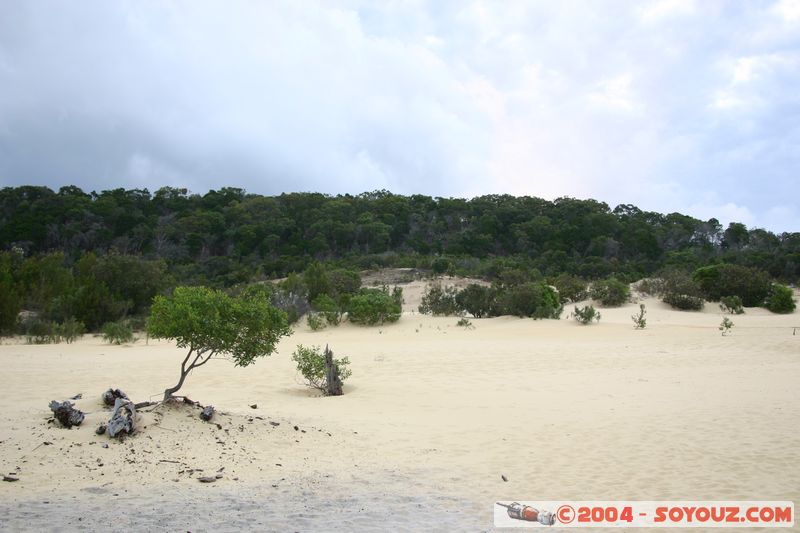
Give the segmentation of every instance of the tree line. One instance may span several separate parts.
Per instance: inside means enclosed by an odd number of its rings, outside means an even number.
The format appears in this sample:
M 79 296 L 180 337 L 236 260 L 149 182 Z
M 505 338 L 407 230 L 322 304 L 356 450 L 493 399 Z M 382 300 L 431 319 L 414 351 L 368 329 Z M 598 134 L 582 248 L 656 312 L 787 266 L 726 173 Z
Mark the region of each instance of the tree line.
M 0 324 L 17 309 L 31 309 L 59 321 L 73 316 L 92 330 L 111 318 L 141 314 L 156 295 L 178 285 L 207 285 L 218 289 L 300 273 L 320 262 L 330 269 L 359 270 L 382 267 L 407 267 L 478 277 L 510 285 L 566 275 L 594 281 L 612 276 L 629 283 L 672 267 L 691 272 L 708 265 L 731 264 L 756 269 L 787 284 L 800 280 L 800 232 L 776 234 L 734 222 L 724 228 L 715 218 L 705 221 L 677 213 L 663 214 L 641 210 L 629 204 L 612 207 L 600 201 L 562 198 L 551 201 L 538 198 L 491 195 L 468 199 L 397 195 L 386 191 L 334 196 L 317 193 L 293 193 L 267 197 L 228 187 L 200 195 L 167 186 L 152 193 L 145 189 L 117 189 L 89 193 L 70 185 L 57 190 L 38 186 L 0 188 Z

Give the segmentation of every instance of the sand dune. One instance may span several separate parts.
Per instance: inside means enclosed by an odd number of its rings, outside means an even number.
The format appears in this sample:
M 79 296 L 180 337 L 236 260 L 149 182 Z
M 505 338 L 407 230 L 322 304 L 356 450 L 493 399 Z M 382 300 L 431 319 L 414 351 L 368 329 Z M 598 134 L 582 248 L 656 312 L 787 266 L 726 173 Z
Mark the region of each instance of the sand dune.
M 474 330 L 457 327 L 455 318 L 431 318 L 412 312 L 423 282 L 415 282 L 406 287 L 406 313 L 398 324 L 368 329 L 347 324 L 316 333 L 299 324 L 274 355 L 244 369 L 216 360 L 189 377 L 182 393 L 221 410 L 212 425 L 198 420 L 196 408 L 163 406 L 141 413 L 142 432 L 120 444 L 95 435 L 93 429 L 108 416 L 98 397 L 109 386 L 122 388 L 135 400 L 157 399 L 175 380 L 183 352 L 162 341 L 113 348 L 90 336 L 72 345 L 34 346 L 7 343 L 0 347 L 4 386 L 0 392 L 0 470 L 18 474 L 19 482 L 0 484 L 0 514 L 7 517 L 0 530 L 252 529 L 349 530 L 491 529 L 494 500 L 600 499 L 605 500 L 772 499 L 800 501 L 800 391 L 800 341 L 798 313 L 780 316 L 755 308 L 736 318 L 732 334 L 723 338 L 717 328 L 722 316 L 711 303 L 703 312 L 678 312 L 647 298 L 648 328 L 634 332 L 630 318 L 637 305 L 603 310 L 601 323 L 583 327 L 570 319 L 537 321 L 507 317 L 473 320 Z M 296 344 L 330 345 L 338 356 L 348 355 L 353 373 L 343 397 L 324 398 L 300 384 L 290 357 Z M 89 414 L 81 429 L 64 430 L 49 422 L 48 401 L 83 394 L 77 405 Z M 125 511 L 120 523 L 112 525 L 102 517 L 111 508 Z M 222 478 L 212 484 L 200 484 L 196 477 L 221 470 Z

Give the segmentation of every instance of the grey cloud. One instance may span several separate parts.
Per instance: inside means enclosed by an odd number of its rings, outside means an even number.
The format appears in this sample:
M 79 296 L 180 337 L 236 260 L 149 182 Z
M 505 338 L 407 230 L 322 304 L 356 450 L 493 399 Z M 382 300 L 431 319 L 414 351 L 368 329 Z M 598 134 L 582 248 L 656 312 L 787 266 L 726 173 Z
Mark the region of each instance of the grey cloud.
M 0 3 L 0 179 L 1 184 L 43 183 L 57 186 L 72 182 L 85 188 L 186 186 L 198 192 L 228 184 L 267 194 L 291 190 L 351 192 L 385 188 L 398 192 L 454 196 L 506 192 L 551 197 L 570 195 L 703 216 L 712 211 L 750 217 L 749 223 L 779 230 L 798 230 L 800 208 L 786 192 L 795 186 L 800 134 L 797 127 L 800 23 L 773 4 L 658 1 L 625 5 L 614 2 L 357 2 L 326 3 L 266 2 L 103 2 L 59 3 L 37 1 Z

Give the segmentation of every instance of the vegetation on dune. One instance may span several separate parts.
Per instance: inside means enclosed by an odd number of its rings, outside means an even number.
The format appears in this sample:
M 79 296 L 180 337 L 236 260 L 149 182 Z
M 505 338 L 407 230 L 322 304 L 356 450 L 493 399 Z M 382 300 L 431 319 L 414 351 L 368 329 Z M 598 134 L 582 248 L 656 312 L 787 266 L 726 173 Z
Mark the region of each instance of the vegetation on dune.
M 154 296 L 168 294 L 176 285 L 202 285 L 235 293 L 248 284 L 268 285 L 270 303 L 286 312 L 292 323 L 313 310 L 333 324 L 351 310 L 351 299 L 360 294 L 355 315 L 364 303 L 358 271 L 386 267 L 409 267 L 433 273 L 477 277 L 493 284 L 468 288 L 455 296 L 457 309 L 477 317 L 504 314 L 554 316 L 559 307 L 544 303 L 549 292 L 540 284 L 555 285 L 560 305 L 586 299 L 588 282 L 594 287 L 592 297 L 603 305 L 619 305 L 619 286 L 673 269 L 686 269 L 695 285 L 671 286 L 661 296 L 676 308 L 695 309 L 704 301 L 739 296 L 744 306 L 764 306 L 777 312 L 790 312 L 793 303 L 772 283 L 795 284 L 800 280 L 800 232 L 776 234 L 731 222 L 725 229 L 714 219 L 704 221 L 676 213 L 659 214 L 623 204 L 613 209 L 601 201 L 564 198 L 549 201 L 537 198 L 490 195 L 469 200 L 396 195 L 382 190 L 354 196 L 299 193 L 267 197 L 228 187 L 198 195 L 167 186 L 156 191 L 118 189 L 88 193 L 70 185 L 54 191 L 46 187 L 26 186 L 0 188 L 0 334 L 24 333 L 18 318 L 22 309 L 49 323 L 64 324 L 71 320 L 82 323 L 87 331 L 98 331 L 104 323 L 146 316 Z M 521 300 L 524 293 L 540 300 L 532 309 Z M 263 283 L 285 277 L 282 283 Z
M 292 359 L 296 364 L 296 368 L 303 378 L 306 386 L 325 392 L 329 389 L 326 377 L 325 357 L 323 352 L 319 346 L 315 346 L 307 347 L 303 345 L 298 345 L 292 355 Z M 349 368 L 350 362 L 348 357 L 332 359 L 333 364 L 338 367 L 339 375 L 339 379 L 343 382 L 349 378 L 352 374 L 352 370 Z
M 593 305 L 588 305 L 583 307 L 575 306 L 573 313 L 575 320 L 584 325 L 591 324 L 592 320 L 599 322 L 601 318 L 601 313 L 595 309 Z

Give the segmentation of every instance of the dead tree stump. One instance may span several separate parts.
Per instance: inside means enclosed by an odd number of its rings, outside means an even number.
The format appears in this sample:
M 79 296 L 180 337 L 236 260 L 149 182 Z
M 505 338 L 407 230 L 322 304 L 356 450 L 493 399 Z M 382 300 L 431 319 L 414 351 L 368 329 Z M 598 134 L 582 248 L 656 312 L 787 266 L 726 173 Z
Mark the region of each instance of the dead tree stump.
M 200 418 L 205 421 L 210 421 L 213 416 L 215 411 L 213 406 L 209 405 L 204 407 L 200 414 Z
M 84 419 L 84 413 L 74 407 L 71 401 L 58 402 L 54 400 L 50 402 L 49 407 L 53 412 L 55 417 L 64 427 L 69 428 L 72 426 L 79 426 Z
M 110 438 L 121 438 L 127 435 L 133 434 L 135 430 L 135 419 L 136 415 L 134 403 L 126 399 L 116 398 L 111 418 L 107 426 L 107 432 Z
M 325 394 L 331 396 L 343 395 L 342 386 L 342 382 L 340 378 L 338 365 L 335 364 L 333 360 L 333 353 L 326 344 L 324 355 L 325 359 L 325 369 L 326 383 Z
M 128 396 L 122 391 L 119 389 L 114 389 L 110 388 L 102 394 L 102 399 L 104 404 L 109 407 L 114 407 L 117 399 L 121 399 L 128 400 Z

